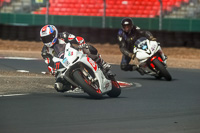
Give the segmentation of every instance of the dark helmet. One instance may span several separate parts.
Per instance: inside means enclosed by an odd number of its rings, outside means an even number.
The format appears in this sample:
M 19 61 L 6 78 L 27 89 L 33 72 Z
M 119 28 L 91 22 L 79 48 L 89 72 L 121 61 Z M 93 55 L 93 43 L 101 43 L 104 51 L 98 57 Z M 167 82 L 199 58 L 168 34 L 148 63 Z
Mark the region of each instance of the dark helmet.
M 131 18 L 124 18 L 123 20 L 122 18 L 121 24 L 122 28 L 126 33 L 130 33 L 130 32 L 133 27 L 133 22 Z

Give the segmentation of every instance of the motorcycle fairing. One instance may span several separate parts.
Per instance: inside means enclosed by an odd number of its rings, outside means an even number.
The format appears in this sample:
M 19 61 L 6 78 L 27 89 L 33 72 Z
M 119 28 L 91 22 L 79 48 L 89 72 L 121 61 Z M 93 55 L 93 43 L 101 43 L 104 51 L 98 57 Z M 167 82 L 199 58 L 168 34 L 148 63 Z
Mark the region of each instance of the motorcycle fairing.
M 82 72 L 84 68 L 84 66 L 86 66 L 93 72 L 99 83 L 99 88 L 101 91 L 101 93 L 105 93 L 111 90 L 112 89 L 112 85 L 111 80 L 108 80 L 103 73 L 96 63 L 97 62 L 95 62 L 85 54 L 84 55 L 82 51 L 77 51 L 77 50 L 69 46 L 71 45 L 70 43 L 66 43 L 65 52 L 64 59 L 58 59 L 61 63 L 66 69 L 66 71 L 60 75 L 64 77 L 71 83 L 77 86 L 77 84 L 73 82 L 73 80 L 68 77 L 70 77 L 70 73 L 74 73 L 72 72 L 76 69 L 80 69 Z M 82 66 L 82 68 L 79 67 Z M 67 76 L 64 75 L 66 74 Z

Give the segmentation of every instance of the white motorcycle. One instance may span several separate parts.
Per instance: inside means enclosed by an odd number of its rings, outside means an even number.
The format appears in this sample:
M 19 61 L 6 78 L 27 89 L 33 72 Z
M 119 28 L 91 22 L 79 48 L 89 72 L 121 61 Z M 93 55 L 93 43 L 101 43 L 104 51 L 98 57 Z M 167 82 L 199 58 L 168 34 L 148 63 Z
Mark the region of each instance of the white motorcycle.
M 144 37 L 140 37 L 135 43 L 135 46 L 132 52 L 136 54 L 136 57 L 139 63 L 139 69 L 145 74 L 151 75 L 157 77 L 155 78 L 160 79 L 163 77 L 168 81 L 170 81 L 172 78 L 170 74 L 167 69 L 166 60 L 163 53 L 162 52 L 160 45 L 155 41 L 151 41 Z
M 53 60 L 55 62 L 56 66 L 56 70 L 60 77 L 64 79 L 64 80 L 72 85 L 72 86 L 77 87 L 81 89 L 89 95 L 94 98 L 102 98 L 103 95 L 106 94 L 111 97 L 118 97 L 121 93 L 121 88 L 117 81 L 113 78 L 114 79 L 110 79 L 106 78 L 104 74 L 98 65 L 94 61 L 81 51 L 79 51 L 72 47 L 70 43 L 66 43 L 64 54 L 64 58 L 63 59 L 54 57 Z

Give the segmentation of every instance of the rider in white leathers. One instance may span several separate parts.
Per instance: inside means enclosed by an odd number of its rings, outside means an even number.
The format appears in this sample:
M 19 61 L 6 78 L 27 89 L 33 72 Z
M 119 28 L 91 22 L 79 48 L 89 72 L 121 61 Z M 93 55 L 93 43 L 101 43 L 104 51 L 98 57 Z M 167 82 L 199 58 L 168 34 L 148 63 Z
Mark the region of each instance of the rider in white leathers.
M 113 76 L 113 75 L 110 70 L 110 68 L 111 66 L 104 61 L 98 53 L 97 49 L 94 47 L 90 45 L 86 44 L 83 38 L 79 36 L 76 36 L 67 32 L 58 33 L 58 31 L 56 27 L 52 25 L 46 25 L 40 29 L 40 36 L 42 41 L 44 44 L 44 45 L 41 52 L 43 59 L 45 59 L 45 63 L 48 65 L 48 69 L 50 73 L 56 77 L 55 88 L 58 92 L 64 92 L 70 89 L 72 86 L 64 82 L 62 82 L 62 79 L 58 78 L 57 79 L 57 74 L 55 74 L 55 65 L 52 59 L 53 59 L 54 56 L 59 58 L 63 58 L 64 55 L 65 43 L 78 44 L 78 48 L 75 49 L 80 49 L 97 63 L 108 78 Z

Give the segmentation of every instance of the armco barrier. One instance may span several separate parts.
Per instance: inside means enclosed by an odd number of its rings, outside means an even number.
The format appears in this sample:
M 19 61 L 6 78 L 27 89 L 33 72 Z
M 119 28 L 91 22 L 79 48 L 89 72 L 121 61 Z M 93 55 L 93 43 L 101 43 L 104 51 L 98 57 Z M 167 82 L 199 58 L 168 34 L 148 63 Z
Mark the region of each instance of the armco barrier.
M 200 48 L 200 33 L 196 32 L 184 32 L 164 31 L 158 31 L 152 30 L 151 32 L 157 39 L 161 44 L 161 46 L 166 47 L 173 47 L 182 46 Z M 68 32 L 84 37 L 84 38 L 86 42 L 95 43 L 109 43 L 114 44 L 118 43 L 117 36 L 118 29 L 114 29 L 104 28 L 106 29 L 98 28 L 83 28 L 73 27 L 57 26 L 58 31 L 61 32 L 67 31 Z M 4 25 L 0 25 L 0 38 L 3 39 L 15 40 L 19 40 L 24 41 L 22 40 L 31 41 L 40 41 L 39 33 L 42 26 L 22 26 Z

